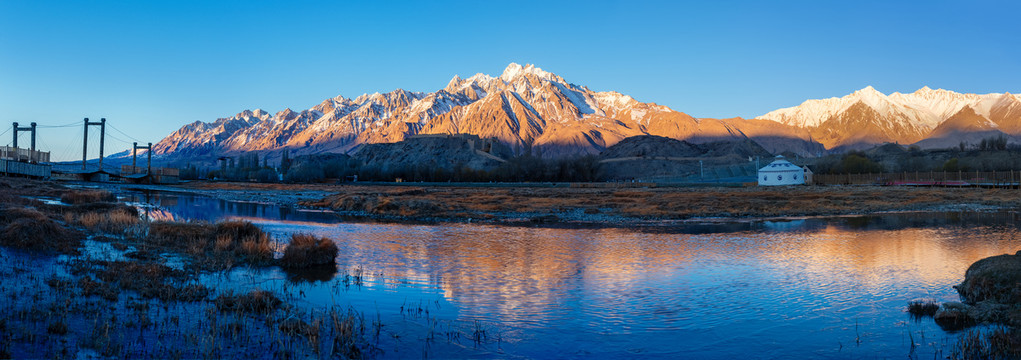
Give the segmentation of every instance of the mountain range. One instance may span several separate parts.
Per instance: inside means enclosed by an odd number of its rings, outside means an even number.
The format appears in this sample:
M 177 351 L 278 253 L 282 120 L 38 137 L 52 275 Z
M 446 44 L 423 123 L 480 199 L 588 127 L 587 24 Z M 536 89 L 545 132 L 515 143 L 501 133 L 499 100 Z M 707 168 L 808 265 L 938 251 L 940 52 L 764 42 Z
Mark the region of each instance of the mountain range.
M 773 111 L 757 118 L 775 121 L 787 125 L 808 130 L 813 140 L 822 144 L 828 149 L 838 149 L 842 147 L 859 148 L 885 143 L 916 144 L 924 148 L 956 146 L 961 142 L 974 142 L 982 138 L 1002 135 L 1012 139 L 1021 134 L 1021 96 L 1008 93 L 974 94 L 964 94 L 942 89 L 934 90 L 924 87 L 910 94 L 894 93 L 887 96 L 870 86 L 843 97 L 806 101 L 800 105 Z
M 355 151 L 365 144 L 398 142 L 415 135 L 438 134 L 470 134 L 504 143 L 516 154 L 528 152 L 547 157 L 578 154 L 595 154 L 631 136 L 654 135 L 696 143 L 751 139 L 771 153 L 789 152 L 804 155 L 818 155 L 826 151 L 865 147 L 888 142 L 939 147 L 993 135 L 1021 136 L 1021 97 L 1007 93 L 979 95 L 923 88 L 913 93 L 884 95 L 870 86 L 843 97 L 808 101 L 798 106 L 776 110 L 754 119 L 733 118 L 725 119 L 696 118 L 662 105 L 643 102 L 615 91 L 596 92 L 531 65 L 523 66 L 511 63 L 498 78 L 480 73 L 464 79 L 455 75 L 444 88 L 428 93 L 399 89 L 386 93 L 365 94 L 352 99 L 339 96 L 325 100 L 312 108 L 299 111 L 288 109 L 272 114 L 261 109 L 249 110 L 208 123 L 198 121 L 184 126 L 154 145 L 154 155 L 184 159 L 224 155 L 250 151 L 273 151 L 287 149 L 293 154 Z

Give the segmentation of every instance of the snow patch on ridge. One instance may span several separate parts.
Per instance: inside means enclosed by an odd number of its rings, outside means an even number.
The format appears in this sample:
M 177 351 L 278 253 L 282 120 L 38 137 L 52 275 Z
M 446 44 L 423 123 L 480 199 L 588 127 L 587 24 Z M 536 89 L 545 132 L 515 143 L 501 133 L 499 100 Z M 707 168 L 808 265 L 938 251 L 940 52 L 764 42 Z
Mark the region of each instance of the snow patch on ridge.
M 964 94 L 942 89 L 933 90 L 926 85 L 913 93 L 905 94 L 895 92 L 887 96 L 870 86 L 868 86 L 843 97 L 814 100 L 808 100 L 797 106 L 775 110 L 759 117 L 761 119 L 771 120 L 798 127 L 818 127 L 824 122 L 841 113 L 857 102 L 861 102 L 881 115 L 889 126 L 897 125 L 889 122 L 895 120 L 908 127 L 930 130 L 957 113 L 966 106 L 970 106 L 981 116 L 989 118 L 991 110 L 1002 98 L 1002 94 L 988 94 L 984 95 Z

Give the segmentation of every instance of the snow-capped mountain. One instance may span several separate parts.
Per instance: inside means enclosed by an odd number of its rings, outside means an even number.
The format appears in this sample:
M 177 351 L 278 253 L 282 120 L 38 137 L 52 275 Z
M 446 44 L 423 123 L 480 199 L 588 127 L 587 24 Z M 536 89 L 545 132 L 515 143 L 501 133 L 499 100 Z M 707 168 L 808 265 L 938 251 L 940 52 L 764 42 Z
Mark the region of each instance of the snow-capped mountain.
M 942 89 L 934 90 L 924 87 L 910 94 L 895 93 L 886 95 L 869 86 L 844 97 L 805 101 L 801 105 L 772 111 L 758 118 L 806 129 L 811 133 L 812 139 L 821 143 L 828 149 L 843 147 L 864 147 L 887 142 L 906 144 L 917 143 L 934 147 L 943 146 L 968 134 L 998 132 L 1008 135 L 1021 135 L 1021 96 L 1006 93 L 976 94 L 964 94 Z
M 822 148 L 811 142 L 809 133 L 796 127 L 761 120 L 727 119 L 698 119 L 655 103 L 644 103 L 614 91 L 598 92 L 566 81 L 559 76 L 531 65 L 523 66 L 511 63 L 498 78 L 480 73 L 467 78 L 454 76 L 445 87 L 432 93 L 412 92 L 400 89 L 385 93 L 365 94 L 352 99 L 339 96 L 325 100 L 312 108 L 298 112 L 287 109 L 272 115 L 261 110 L 247 111 L 209 123 L 196 122 L 183 127 L 154 146 L 155 154 L 174 154 L 184 156 L 220 154 L 289 148 L 293 153 L 344 152 L 366 143 L 396 142 L 417 134 L 471 134 L 486 138 L 495 138 L 521 153 L 528 150 L 547 156 L 598 152 L 630 136 L 656 135 L 694 142 L 752 138 L 772 152 L 789 151 L 813 154 Z
M 655 135 L 696 142 L 750 138 L 774 153 L 789 151 L 805 155 L 817 155 L 825 149 L 863 148 L 883 143 L 917 144 L 927 147 L 944 147 L 993 135 L 1021 136 L 1021 96 L 1006 93 L 978 95 L 924 87 L 912 93 L 885 95 L 870 86 L 843 97 L 806 101 L 798 106 L 773 111 L 754 119 L 700 119 L 655 103 L 645 103 L 615 91 L 596 92 L 532 65 L 511 64 L 497 77 L 479 73 L 465 79 L 456 75 L 441 89 L 428 93 L 399 89 L 386 93 L 364 94 L 353 99 L 337 96 L 301 112 L 288 109 L 272 114 L 261 110 L 247 111 L 209 123 L 197 122 L 188 124 L 155 145 L 155 155 L 171 154 L 186 158 L 194 156 L 227 155 L 240 152 L 290 149 L 292 153 L 347 152 L 363 144 L 396 142 L 418 134 L 470 134 L 499 140 L 518 153 L 529 151 L 550 157 L 571 154 L 596 153 L 626 138 L 639 135 Z

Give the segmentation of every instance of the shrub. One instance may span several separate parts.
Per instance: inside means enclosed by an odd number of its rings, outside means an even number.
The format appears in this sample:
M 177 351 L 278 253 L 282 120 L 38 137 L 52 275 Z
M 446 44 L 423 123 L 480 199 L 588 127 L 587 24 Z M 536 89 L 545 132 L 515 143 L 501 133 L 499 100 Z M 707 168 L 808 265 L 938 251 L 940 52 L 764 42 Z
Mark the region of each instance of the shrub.
M 272 251 L 269 241 L 269 236 L 258 227 L 250 222 L 233 220 L 219 223 L 216 226 L 216 247 L 218 251 L 228 251 L 233 253 L 248 262 L 264 262 L 272 259 Z
M 339 251 L 333 240 L 326 238 L 322 238 L 309 234 L 302 234 L 292 234 L 290 242 L 284 250 L 284 254 L 280 261 L 281 266 L 291 268 L 298 268 L 334 264 L 337 255 Z

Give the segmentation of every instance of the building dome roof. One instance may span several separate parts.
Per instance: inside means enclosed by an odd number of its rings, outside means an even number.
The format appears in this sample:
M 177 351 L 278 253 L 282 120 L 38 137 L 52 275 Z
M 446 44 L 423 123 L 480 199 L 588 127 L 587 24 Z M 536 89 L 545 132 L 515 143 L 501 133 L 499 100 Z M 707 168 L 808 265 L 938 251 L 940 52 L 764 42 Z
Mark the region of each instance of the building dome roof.
M 784 159 L 783 155 L 777 155 L 776 160 L 769 164 L 759 170 L 759 172 L 779 172 L 800 171 L 804 171 L 800 166 L 795 165 Z

